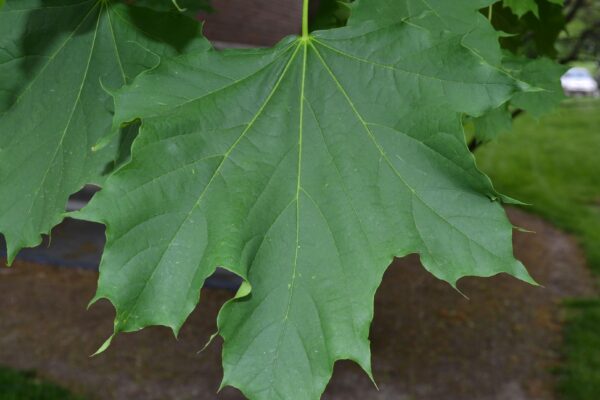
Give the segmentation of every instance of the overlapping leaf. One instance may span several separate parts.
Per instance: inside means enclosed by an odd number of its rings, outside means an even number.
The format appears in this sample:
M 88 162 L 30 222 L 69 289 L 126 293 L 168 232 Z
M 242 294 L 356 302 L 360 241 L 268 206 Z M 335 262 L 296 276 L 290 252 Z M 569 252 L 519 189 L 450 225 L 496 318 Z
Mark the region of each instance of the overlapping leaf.
M 486 111 L 483 115 L 475 116 L 475 138 L 480 142 L 486 142 L 494 139 L 500 134 L 511 129 L 512 109 L 522 109 L 532 113 L 536 116 L 549 112 L 564 99 L 559 81 L 564 69 L 550 59 L 532 59 L 507 53 L 503 54 L 497 46 L 486 46 L 490 41 L 499 39 L 500 35 L 487 21 L 483 14 L 475 16 L 475 9 L 481 10 L 494 4 L 497 0 L 469 0 L 470 8 L 456 7 L 453 2 L 442 0 L 407 0 L 399 2 L 392 0 L 378 0 L 372 1 L 358 0 L 354 6 L 354 17 L 350 22 L 355 24 L 370 20 L 376 20 L 380 23 L 393 22 L 416 15 L 427 13 L 432 14 L 427 28 L 432 31 L 448 30 L 458 34 L 464 34 L 463 44 L 492 64 L 501 63 L 515 77 L 533 86 L 534 90 L 518 92 L 504 104 L 497 108 Z M 512 2 L 504 1 L 505 5 L 514 9 L 525 7 L 530 3 L 526 1 Z M 562 5 L 563 0 L 547 0 L 550 4 Z M 535 12 L 537 16 L 537 4 L 534 0 Z
M 562 3 L 558 1 L 537 1 L 538 11 L 538 17 L 530 12 L 518 17 L 511 9 L 503 7 L 503 3 L 497 3 L 493 9 L 493 23 L 496 30 L 508 33 L 501 40 L 502 47 L 516 54 L 525 54 L 531 57 L 539 57 L 544 56 L 555 58 L 557 54 L 555 45 L 560 34 L 565 28 L 566 22 Z
M 510 131 L 512 127 L 513 112 L 520 110 L 530 113 L 535 117 L 539 117 L 549 112 L 559 105 L 565 97 L 560 82 L 560 78 L 567 68 L 545 58 L 533 59 L 509 55 L 503 61 L 504 67 L 514 76 L 533 85 L 536 89 L 531 91 L 515 93 L 509 102 L 474 119 L 475 137 L 478 142 L 484 143 L 496 139 L 499 135 Z
M 203 47 L 205 42 L 199 37 L 199 24 L 175 13 L 159 13 L 142 8 L 130 7 L 117 1 L 95 0 L 14 0 L 8 2 L 0 12 L 0 231 L 6 238 L 10 262 L 21 247 L 39 244 L 41 233 L 46 233 L 62 219 L 68 196 L 87 183 L 97 182 L 110 161 L 118 157 L 116 142 L 95 154 L 91 149 L 96 141 L 110 129 L 112 120 L 112 98 L 102 87 L 117 88 L 130 81 L 141 71 L 157 63 L 156 54 L 174 54 L 180 50 Z
M 165 325 L 177 332 L 199 300 L 201 285 L 217 266 L 224 266 L 247 281 L 237 299 L 227 304 L 219 316 L 220 335 L 224 338 L 224 384 L 238 387 L 251 399 L 318 399 L 329 379 L 336 359 L 353 359 L 370 374 L 369 327 L 373 313 L 373 296 L 392 257 L 419 252 L 425 269 L 454 286 L 462 276 L 489 276 L 504 272 L 531 282 L 523 266 L 512 256 L 512 228 L 488 179 L 478 171 L 463 139 L 461 114 L 479 115 L 504 103 L 514 94 L 527 86 L 500 68 L 500 52 L 495 35 L 476 37 L 470 34 L 474 27 L 489 32 L 476 7 L 487 2 L 457 1 L 442 9 L 422 8 L 408 15 L 401 15 L 407 4 L 428 4 L 393 0 L 386 18 L 363 17 L 358 9 L 349 27 L 317 33 L 308 38 L 290 38 L 269 50 L 212 51 L 163 61 L 159 67 L 142 75 L 116 96 L 117 122 L 142 119 L 142 127 L 133 149 L 132 161 L 109 178 L 105 188 L 78 217 L 106 223 L 108 237 L 96 299 L 108 298 L 116 307 L 115 332 L 136 331 L 148 325 Z M 451 30 L 438 26 L 447 16 L 465 26 Z M 431 1 L 442 7 L 447 1 Z
M 454 2 L 443 0 L 374 0 L 370 1 L 359 0 L 354 3 L 353 12 L 348 24 L 353 25 L 376 20 L 378 24 L 393 24 L 404 19 L 426 14 L 425 28 L 432 32 L 438 32 L 449 31 L 457 35 L 463 35 L 462 44 L 484 58 L 488 63 L 498 64 L 502 56 L 500 50 L 497 45 L 489 46 L 490 43 L 498 38 L 498 34 L 478 10 L 493 4 L 497 0 L 462 0 L 460 5 L 456 7 Z
M 518 17 L 521 17 L 529 12 L 533 13 L 537 17 L 539 18 L 539 9 L 538 4 L 536 0 L 503 0 L 503 5 L 511 9 Z M 560 5 L 562 6 L 564 4 L 564 0 L 543 0 L 549 3 Z
M 508 102 L 499 107 L 490 111 L 479 117 L 473 119 L 473 136 L 478 143 L 485 143 L 493 140 L 502 134 L 510 132 L 513 120 L 512 111 L 509 107 Z
M 560 82 L 560 77 L 567 71 L 566 67 L 546 58 L 541 58 L 532 60 L 524 57 L 509 56 L 504 59 L 504 66 L 515 76 L 534 85 L 538 90 L 534 91 L 517 93 L 511 100 L 511 104 L 517 108 L 528 112 L 537 117 L 549 112 L 559 105 L 561 101 L 565 98 Z
M 348 19 L 350 17 L 351 5 L 352 0 L 321 0 L 318 7 L 311 20 L 311 30 L 317 30 L 335 28 L 345 26 Z

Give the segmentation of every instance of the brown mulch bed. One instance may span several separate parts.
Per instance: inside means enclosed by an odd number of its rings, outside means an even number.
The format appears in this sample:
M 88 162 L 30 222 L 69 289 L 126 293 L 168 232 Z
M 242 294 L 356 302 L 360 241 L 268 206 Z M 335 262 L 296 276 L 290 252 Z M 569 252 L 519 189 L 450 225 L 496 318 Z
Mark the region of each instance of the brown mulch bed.
M 538 232 L 534 234 L 516 232 L 515 253 L 544 287 L 532 287 L 506 276 L 484 279 L 464 279 L 459 285 L 468 300 L 424 271 L 415 256 L 396 261 L 389 269 L 376 298 L 376 314 L 372 329 L 373 368 L 379 387 L 378 392 L 358 368 L 347 362 L 337 363 L 332 382 L 322 398 L 336 400 L 402 400 L 406 399 L 449 400 L 490 400 L 553 399 L 554 376 L 551 370 L 560 362 L 562 300 L 594 294 L 593 282 L 582 255 L 573 239 L 537 218 L 518 210 L 509 210 L 514 224 Z M 216 341 L 205 352 L 197 353 L 215 329 L 215 319 L 219 308 L 232 294 L 226 291 L 204 290 L 200 309 L 194 313 L 176 341 L 167 329 L 151 328 L 138 333 L 119 336 L 107 352 L 97 357 L 89 357 L 112 331 L 113 309 L 105 302 L 86 310 L 87 303 L 95 291 L 96 273 L 72 269 L 50 267 L 16 262 L 13 269 L 0 269 L 0 364 L 22 369 L 35 369 L 42 375 L 92 399 L 104 400 L 121 399 L 163 400 L 205 399 L 236 400 L 243 398 L 234 389 L 226 389 L 216 395 L 221 376 L 220 342 Z

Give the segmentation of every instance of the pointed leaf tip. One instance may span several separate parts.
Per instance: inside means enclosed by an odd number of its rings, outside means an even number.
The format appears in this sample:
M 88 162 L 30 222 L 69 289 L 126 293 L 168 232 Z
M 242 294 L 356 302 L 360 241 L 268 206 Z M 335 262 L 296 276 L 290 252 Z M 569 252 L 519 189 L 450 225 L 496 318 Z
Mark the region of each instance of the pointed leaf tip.
M 113 333 L 99 348 L 99 349 L 94 353 L 89 357 L 95 357 L 101 354 L 107 350 L 110 346 L 116 334 L 117 333 Z

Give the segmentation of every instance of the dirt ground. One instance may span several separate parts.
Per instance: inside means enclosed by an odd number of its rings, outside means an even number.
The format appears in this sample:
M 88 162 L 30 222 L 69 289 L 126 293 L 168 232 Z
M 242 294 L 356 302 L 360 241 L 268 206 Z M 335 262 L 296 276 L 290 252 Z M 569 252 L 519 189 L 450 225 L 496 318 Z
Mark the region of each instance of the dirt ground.
M 416 256 L 398 260 L 390 267 L 376 298 L 376 314 L 372 329 L 373 368 L 379 387 L 378 392 L 358 368 L 347 362 L 337 363 L 332 381 L 323 398 L 331 400 L 498 400 L 553 399 L 554 376 L 551 370 L 560 362 L 561 326 L 561 300 L 593 294 L 592 280 L 574 240 L 537 218 L 518 210 L 509 210 L 513 223 L 538 234 L 515 233 L 515 253 L 544 287 L 535 288 L 505 276 L 488 279 L 464 279 L 459 286 L 470 299 L 465 299 L 445 284 L 437 281 L 421 268 Z M 231 296 L 230 292 L 210 289 L 204 290 L 201 308 L 195 312 L 176 341 L 167 329 L 151 328 L 138 333 L 119 336 L 108 351 L 99 357 L 89 357 L 111 332 L 113 311 L 108 303 L 97 304 L 86 312 L 86 306 L 95 291 L 96 272 L 18 263 L 13 268 L 0 270 L 0 364 L 23 369 L 35 369 L 42 375 L 92 399 L 179 400 L 239 400 L 244 398 L 232 388 L 216 394 L 221 375 L 219 341 L 214 343 L 202 353 L 197 353 L 215 329 L 215 318 L 221 304 Z

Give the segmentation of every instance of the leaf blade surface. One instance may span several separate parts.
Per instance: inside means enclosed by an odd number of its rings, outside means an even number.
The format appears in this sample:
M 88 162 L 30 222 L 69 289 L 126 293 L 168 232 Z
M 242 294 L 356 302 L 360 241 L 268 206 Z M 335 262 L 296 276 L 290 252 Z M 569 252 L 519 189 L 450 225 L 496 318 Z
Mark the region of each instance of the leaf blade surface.
M 223 359 L 225 373 L 223 384 L 235 386 L 252 399 L 319 399 L 338 359 L 352 359 L 370 374 L 369 328 L 373 313 L 373 296 L 392 258 L 418 252 L 426 269 L 454 286 L 462 276 L 489 276 L 505 272 L 532 283 L 523 265 L 512 257 L 512 228 L 488 179 L 478 170 L 464 142 L 461 121 L 463 112 L 477 115 L 503 104 L 523 85 L 464 42 L 465 33 L 430 28 L 430 12 L 396 22 L 381 24 L 374 19 L 346 28 L 316 33 L 310 38 L 288 38 L 273 49 L 192 54 L 164 62 L 116 94 L 117 122 L 142 119 L 141 132 L 133 147 L 132 161 L 108 179 L 106 187 L 79 216 L 106 224 L 108 237 L 96 299 L 109 298 L 117 310 L 115 332 L 135 331 L 149 325 L 168 325 L 176 334 L 199 300 L 202 282 L 220 265 L 243 277 L 251 287 L 249 294 L 226 304 L 218 317 L 219 330 L 225 341 Z M 476 8 L 463 14 L 475 25 L 481 24 Z M 168 86 L 182 96 L 161 95 Z

